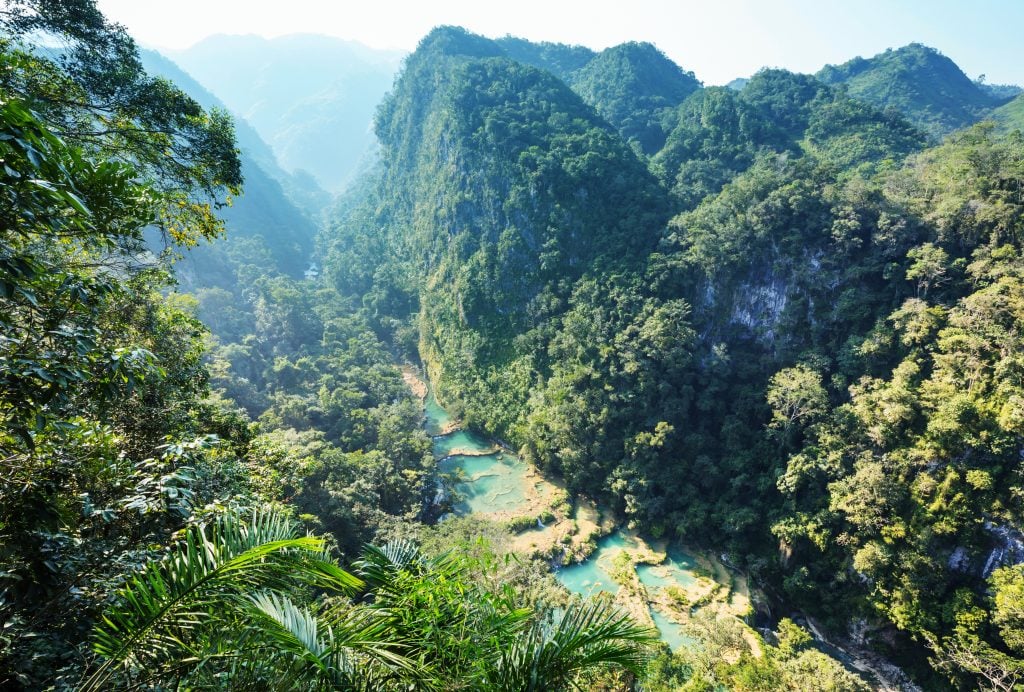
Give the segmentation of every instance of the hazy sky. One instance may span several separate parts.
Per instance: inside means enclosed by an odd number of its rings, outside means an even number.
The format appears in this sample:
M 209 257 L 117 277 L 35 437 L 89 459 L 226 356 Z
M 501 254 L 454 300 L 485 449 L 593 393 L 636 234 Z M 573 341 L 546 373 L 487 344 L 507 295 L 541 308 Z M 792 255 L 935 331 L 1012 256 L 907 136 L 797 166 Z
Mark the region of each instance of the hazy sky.
M 582 44 L 598 50 L 627 40 L 649 41 L 708 84 L 722 84 L 738 76 L 747 76 L 763 66 L 783 67 L 800 72 L 814 72 L 826 63 L 840 63 L 856 55 L 867 56 L 914 41 L 933 46 L 957 62 L 972 79 L 984 72 L 989 83 L 1024 83 L 1024 0 L 589 0 L 520 0 L 497 2 L 480 0 L 153 0 L 98 0 L 99 7 L 111 18 L 125 25 L 141 44 L 161 48 L 184 48 L 214 33 L 258 34 L 269 37 L 292 33 L 320 33 L 358 41 L 372 47 L 412 49 L 423 35 L 438 24 L 456 24 L 490 37 L 511 34 L 529 39 Z

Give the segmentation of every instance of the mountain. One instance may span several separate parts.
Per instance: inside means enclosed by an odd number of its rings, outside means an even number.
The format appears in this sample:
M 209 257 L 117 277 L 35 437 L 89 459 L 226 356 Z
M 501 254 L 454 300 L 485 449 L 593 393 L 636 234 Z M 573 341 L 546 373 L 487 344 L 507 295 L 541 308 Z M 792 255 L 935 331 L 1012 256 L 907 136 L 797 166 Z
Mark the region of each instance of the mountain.
M 765 152 L 812 153 L 842 170 L 869 169 L 880 161 L 901 159 L 924 145 L 926 137 L 897 114 L 885 114 L 846 95 L 842 90 L 827 86 L 812 77 L 779 70 L 762 70 L 744 82 L 741 91 L 730 87 L 710 87 L 696 91 L 676 109 L 660 118 L 668 132 L 664 146 L 651 160 L 652 168 L 682 208 L 693 208 L 703 200 L 719 192 L 725 184 L 747 169 Z
M 281 170 L 272 151 L 244 119 L 236 118 L 235 126 L 245 184 L 243 194 L 220 213 L 226 221 L 227 238 L 222 241 L 192 249 L 179 265 L 178 272 L 184 284 L 189 287 L 217 285 L 226 287 L 235 285 L 234 262 L 228 258 L 240 243 L 254 242 L 263 247 L 261 268 L 268 272 L 280 271 L 295 276 L 302 275 L 309 263 L 317 228 L 310 216 L 323 206 L 325 193 L 312 182 L 289 174 Z M 139 53 L 147 72 L 167 78 L 206 108 L 224 108 L 224 104 L 172 61 L 154 51 L 144 50 Z M 289 195 L 285 186 L 311 211 L 306 213 Z
M 214 35 L 187 49 L 168 53 L 188 72 L 225 102 L 230 110 L 247 120 L 272 148 L 286 171 L 306 170 L 325 188 L 336 193 L 354 177 L 373 144 L 372 121 L 376 106 L 391 85 L 402 54 L 395 51 L 377 51 L 355 43 L 324 36 L 300 34 L 270 39 L 249 35 Z
M 564 481 L 569 493 L 596 498 L 641 531 L 713 546 L 779 594 L 784 607 L 804 609 L 839 634 L 861 621 L 872 645 L 912 667 L 928 689 L 941 688 L 920 642 L 931 631 L 953 636 L 955 615 L 940 621 L 933 613 L 965 612 L 963 588 L 982 594 L 993 564 L 1010 564 L 1020 521 L 1002 508 L 1017 491 L 1018 386 L 994 367 L 1010 308 L 1024 292 L 1017 277 L 1019 233 L 1018 162 L 1012 145 L 981 126 L 930 150 L 928 135 L 889 103 L 877 107 L 856 94 L 852 80 L 871 77 L 871 64 L 848 66 L 850 86 L 780 70 L 761 70 L 741 89 L 704 87 L 647 44 L 623 44 L 583 62 L 584 52 L 486 38 L 444 26 L 422 40 L 378 112 L 381 165 L 339 208 L 326 236 L 325 270 L 333 288 L 369 311 L 376 332 L 407 358 L 423 362 L 437 397 L 465 423 L 514 447 L 533 466 Z M 986 323 L 980 344 L 963 333 L 975 318 Z M 987 388 L 970 389 L 970 378 L 983 378 Z
M 408 61 L 393 91 L 381 106 L 376 126 L 382 149 L 382 173 L 376 189 L 362 209 L 363 217 L 336 222 L 330 265 L 346 269 L 337 275 L 342 292 L 369 291 L 368 303 L 403 320 L 420 312 L 420 349 L 442 396 L 462 403 L 466 416 L 483 424 L 487 401 L 453 396 L 474 389 L 491 389 L 530 359 L 544 359 L 543 351 L 528 347 L 523 335 L 551 328 L 583 275 L 624 270 L 635 275 L 668 216 L 668 203 L 652 175 L 618 134 L 563 82 L 549 72 L 508 59 L 501 44 L 450 26 L 431 31 Z M 511 409 L 487 425 L 508 435 L 509 416 L 519 415 Z M 503 395 L 511 401 L 524 393 L 518 388 Z
M 576 92 L 602 116 L 617 128 L 627 140 L 636 141 L 642 151 L 651 155 L 663 145 L 665 135 L 658 118 L 662 109 L 676 106 L 702 85 L 691 72 L 685 72 L 651 44 L 631 42 L 612 47 L 603 51 L 570 76 L 570 82 Z
M 1012 99 L 1024 92 L 1024 88 L 1017 85 L 1007 84 L 988 84 L 984 82 L 980 78 L 974 82 L 980 89 L 994 98 L 1003 100 Z
M 705 88 L 647 44 L 628 44 L 605 51 L 567 75 L 575 89 L 539 65 L 538 52 L 562 54 L 559 48 L 514 44 L 530 65 L 509 58 L 508 39 L 493 41 L 449 26 L 431 32 L 412 55 L 379 113 L 376 126 L 382 149 L 380 170 L 340 207 L 328 234 L 325 264 L 339 292 L 360 295 L 399 350 L 423 360 L 438 391 L 468 422 L 524 448 L 536 465 L 562 473 L 571 488 L 600 496 L 631 440 L 667 414 L 683 430 L 682 412 L 694 406 L 686 373 L 695 361 L 712 357 L 713 341 L 694 342 L 693 329 L 743 355 L 751 368 L 767 373 L 780 355 L 804 348 L 804 330 L 789 338 L 780 304 L 798 305 L 812 293 L 817 307 L 826 310 L 843 281 L 816 286 L 830 272 L 808 268 L 815 253 L 826 253 L 833 221 L 825 190 L 854 175 L 869 176 L 924 146 L 925 136 L 897 114 L 885 114 L 809 76 L 774 70 L 760 71 L 743 89 Z M 667 142 L 649 161 L 634 149 L 619 126 L 600 114 L 601 104 L 631 107 L 638 121 L 665 123 Z M 682 482 L 662 475 L 688 474 L 686 462 L 661 469 L 651 461 L 675 447 L 666 442 L 664 451 L 626 463 L 637 478 L 661 478 L 666 489 Z M 727 205 L 749 203 L 765 207 L 747 235 L 730 236 L 719 226 L 736 215 Z M 793 202 L 765 198 L 774 183 L 792 189 Z M 627 355 L 592 348 L 591 343 L 634 343 Z M 694 256 L 678 248 L 701 238 L 709 242 Z M 600 91 L 624 75 L 633 75 L 621 92 Z M 616 96 L 590 106 L 581 93 Z M 676 449 L 681 455 L 721 455 L 721 451 Z M 685 215 L 719 208 L 721 219 Z M 677 377 L 676 390 L 655 384 Z M 714 226 L 720 242 L 699 231 Z M 560 449 L 586 449 L 567 457 Z
M 570 75 L 583 67 L 597 55 L 594 51 L 586 47 L 544 42 L 537 43 L 510 36 L 505 36 L 494 41 L 506 56 L 521 63 L 547 70 L 564 81 L 569 81 Z
M 898 49 L 890 49 L 871 58 L 855 58 L 841 65 L 828 65 L 815 75 L 826 84 L 845 84 L 851 95 L 882 109 L 896 109 L 933 136 L 938 137 L 983 119 L 988 111 L 1007 100 L 992 94 L 989 90 L 969 79 L 953 61 L 936 50 L 920 44 L 913 43 Z
M 198 192 L 233 176 L 238 160 L 225 132 L 166 83 L 143 76 L 124 30 L 59 2 L 13 3 L 0 27 L 53 28 L 81 45 L 53 58 L 0 39 L 0 181 L 0 366 L 1 458 L 0 563 L 5 619 L 0 659 L 5 688 L 120 687 L 140 682 L 183 687 L 344 687 L 349 681 L 377 688 L 576 688 L 865 690 L 866 686 L 819 650 L 834 643 L 852 670 L 871 671 L 883 689 L 1008 689 L 1024 678 L 1024 151 L 1017 126 L 1024 96 L 992 108 L 958 95 L 965 83 L 935 51 L 916 47 L 830 69 L 833 80 L 764 68 L 738 89 L 703 86 L 648 44 L 625 44 L 600 52 L 439 27 L 423 39 L 373 116 L 379 151 L 334 204 L 314 248 L 324 270 L 303 273 L 315 230 L 294 200 L 309 177 L 285 172 L 255 129 L 238 120 L 247 192 L 229 212 L 227 237 L 192 251 L 179 266 L 194 298 L 165 291 L 165 275 L 137 262 L 140 238 L 155 209 L 181 219 L 162 185 L 168 137 L 180 166 L 173 191 Z M 554 585 L 552 571 L 596 546 L 592 559 L 633 603 L 607 626 L 608 601 L 581 612 Z M 631 617 L 687 635 L 673 652 L 602 647 L 580 628 L 639 644 Z M 213 107 L 221 102 L 172 63 L 150 54 L 145 61 Z M 350 559 L 366 541 L 389 542 L 351 565 L 358 581 L 324 559 L 325 545 Z M 517 509 L 444 519 L 470 498 Z M 963 117 L 994 117 L 935 139 L 955 106 Z M 579 667 L 607 656 L 636 664 L 631 674 Z M 424 427 L 435 430 L 450 416 L 466 429 L 432 441 Z M 893 99 L 877 105 L 853 91 L 873 84 Z M 1013 91 L 968 83 L 992 101 Z M 501 595 L 474 588 L 501 583 Z
M 1024 133 L 1024 95 L 1020 95 L 992 112 L 991 118 L 997 122 L 1001 128 L 1011 130 L 1020 130 Z

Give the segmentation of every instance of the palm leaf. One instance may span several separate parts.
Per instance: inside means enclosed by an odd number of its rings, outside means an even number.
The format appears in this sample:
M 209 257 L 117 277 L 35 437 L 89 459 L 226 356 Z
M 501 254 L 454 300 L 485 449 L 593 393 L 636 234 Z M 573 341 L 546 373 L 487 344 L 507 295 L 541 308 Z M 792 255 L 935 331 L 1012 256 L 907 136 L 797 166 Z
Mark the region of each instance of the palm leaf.
M 372 591 L 377 592 L 391 593 L 395 591 L 397 577 L 403 572 L 418 574 L 426 565 L 426 559 L 415 544 L 410 541 L 392 541 L 382 547 L 365 545 L 361 557 L 354 565 L 356 571 Z
M 253 608 L 254 620 L 262 623 L 262 630 L 273 642 L 278 651 L 286 653 L 308 665 L 325 681 L 335 686 L 352 687 L 356 680 L 363 679 L 373 670 L 384 670 L 410 677 L 418 673 L 416 663 L 396 652 L 408 647 L 395 639 L 388 622 L 379 618 L 371 611 L 363 609 L 350 609 L 331 611 L 319 618 L 310 609 L 298 606 L 286 597 L 271 593 L 264 593 L 248 598 Z
M 501 654 L 497 664 L 489 672 L 490 685 L 497 689 L 531 691 L 558 689 L 572 685 L 575 678 L 582 672 L 607 667 L 619 667 L 636 674 L 641 672 L 648 658 L 648 646 L 656 641 L 656 633 L 651 629 L 637 625 L 628 615 L 618 612 L 607 602 L 595 601 L 581 605 L 570 605 L 554 628 L 539 623 L 535 624 L 532 631 L 517 639 L 509 649 Z
M 118 603 L 106 612 L 95 629 L 94 651 L 107 659 L 84 684 L 83 690 L 98 689 L 111 675 L 115 666 L 153 667 L 165 660 L 199 658 L 202 652 L 197 650 L 198 631 L 214 619 L 211 613 L 231 607 L 230 596 L 266 588 L 289 588 L 302 579 L 351 589 L 362 585 L 360 581 L 323 560 L 324 541 L 313 537 L 297 537 L 295 524 L 281 513 L 274 511 L 255 511 L 247 522 L 232 514 L 221 516 L 208 527 L 189 527 L 180 543 L 161 561 L 148 565 L 142 573 L 131 578 L 118 593 Z

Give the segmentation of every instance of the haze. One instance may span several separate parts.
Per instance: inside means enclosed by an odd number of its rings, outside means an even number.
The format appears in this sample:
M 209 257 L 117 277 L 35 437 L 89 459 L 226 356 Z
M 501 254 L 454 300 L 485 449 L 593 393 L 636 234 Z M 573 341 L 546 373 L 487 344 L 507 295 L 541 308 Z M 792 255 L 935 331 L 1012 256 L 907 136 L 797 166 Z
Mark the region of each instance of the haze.
M 214 33 L 253 34 L 271 37 L 294 33 L 319 33 L 356 41 L 375 48 L 413 49 L 420 38 L 438 24 L 456 24 L 488 36 L 514 35 L 532 40 L 582 44 L 597 50 L 629 40 L 650 41 L 707 84 L 721 84 L 768 66 L 813 73 L 826 63 L 841 63 L 856 55 L 869 56 L 891 47 L 920 42 L 935 47 L 957 62 L 973 78 L 985 73 L 988 83 L 1024 84 L 1024 49 L 1019 39 L 1019 27 L 1024 26 L 1024 3 L 1011 0 L 866 0 L 856 3 L 815 0 L 769 3 L 758 0 L 719 0 L 715 2 L 673 2 L 662 0 L 638 0 L 631 2 L 560 2 L 525 0 L 513 3 L 486 3 L 475 0 L 443 0 L 435 2 L 325 2 L 321 0 L 293 0 L 286 4 L 264 0 L 180 0 L 172 4 L 133 0 L 99 0 L 98 5 L 109 17 L 125 25 L 141 44 L 159 48 L 185 48 Z

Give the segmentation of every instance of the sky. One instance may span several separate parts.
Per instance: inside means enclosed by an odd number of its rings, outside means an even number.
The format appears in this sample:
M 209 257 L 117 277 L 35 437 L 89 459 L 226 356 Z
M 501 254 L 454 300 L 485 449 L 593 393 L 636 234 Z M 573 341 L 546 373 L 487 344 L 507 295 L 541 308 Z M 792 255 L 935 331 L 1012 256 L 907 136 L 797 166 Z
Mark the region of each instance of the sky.
M 532 40 L 585 45 L 597 50 L 629 40 L 649 41 L 707 84 L 723 84 L 736 77 L 747 76 L 766 66 L 811 73 L 828 63 L 840 63 L 858 55 L 868 56 L 916 41 L 936 48 L 956 62 L 972 79 L 984 74 L 988 83 L 1024 84 L 1024 0 L 588 0 L 516 0 L 507 3 L 484 0 L 152 0 L 96 0 L 99 8 L 110 18 L 126 26 L 139 43 L 154 48 L 183 49 L 212 34 L 254 34 L 271 37 L 295 33 L 318 33 L 360 42 L 374 48 L 414 49 L 419 39 L 437 24 L 455 24 L 492 38 L 509 34 Z

